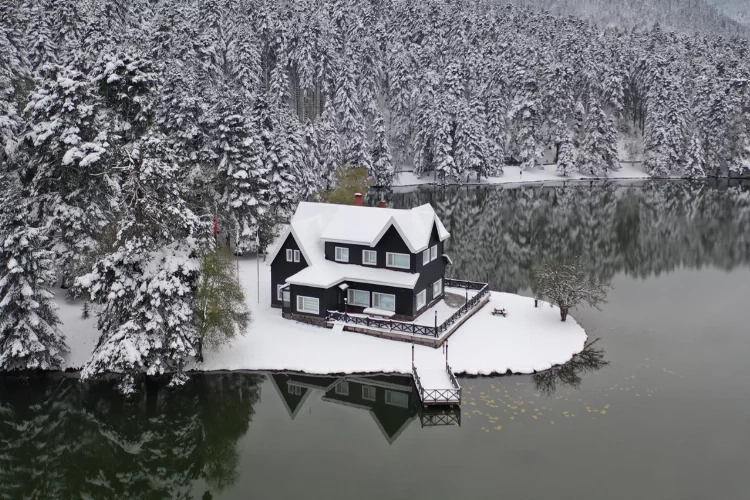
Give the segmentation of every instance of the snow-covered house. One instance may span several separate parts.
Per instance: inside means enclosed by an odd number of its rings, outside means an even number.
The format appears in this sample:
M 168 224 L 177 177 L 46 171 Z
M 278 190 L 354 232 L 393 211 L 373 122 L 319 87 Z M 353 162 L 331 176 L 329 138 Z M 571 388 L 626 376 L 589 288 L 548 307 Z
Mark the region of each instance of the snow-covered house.
M 283 309 L 284 317 L 323 321 L 329 311 L 371 314 L 410 321 L 443 297 L 443 279 L 450 260 L 443 252 L 444 241 L 450 236 L 432 207 L 428 204 L 408 210 L 386 208 L 382 201 L 378 207 L 362 207 L 362 197 L 358 194 L 355 206 L 304 202 L 300 204 L 287 229 L 269 256 L 271 270 L 272 304 Z

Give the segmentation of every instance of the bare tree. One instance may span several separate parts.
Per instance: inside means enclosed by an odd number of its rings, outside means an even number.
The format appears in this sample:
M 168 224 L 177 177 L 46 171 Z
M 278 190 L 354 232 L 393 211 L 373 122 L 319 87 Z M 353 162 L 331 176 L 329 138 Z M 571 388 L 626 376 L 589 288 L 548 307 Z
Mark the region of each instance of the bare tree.
M 533 290 L 537 298 L 545 299 L 557 305 L 560 309 L 561 321 L 566 321 L 569 309 L 584 303 L 597 309 L 601 303 L 606 303 L 607 289 L 611 288 L 610 284 L 588 276 L 586 269 L 580 257 L 573 258 L 575 259 L 546 262 L 539 267 L 534 273 L 533 280 Z

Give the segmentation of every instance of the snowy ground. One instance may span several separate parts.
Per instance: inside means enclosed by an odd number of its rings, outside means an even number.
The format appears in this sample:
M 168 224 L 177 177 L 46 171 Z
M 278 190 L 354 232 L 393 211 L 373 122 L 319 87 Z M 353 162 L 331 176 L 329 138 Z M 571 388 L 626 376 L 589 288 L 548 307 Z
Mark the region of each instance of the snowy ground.
M 476 178 L 471 178 L 463 184 L 469 185 L 482 184 L 501 184 L 546 182 L 551 181 L 559 182 L 566 181 L 597 180 L 607 179 L 612 180 L 643 179 L 651 178 L 642 168 L 640 163 L 623 162 L 619 171 L 613 172 L 607 177 L 598 177 L 588 176 L 575 172 L 566 177 L 559 175 L 556 170 L 556 165 L 546 165 L 541 169 L 528 170 L 522 173 L 518 166 L 505 166 L 503 175 L 495 177 L 483 178 L 480 183 L 476 183 Z M 405 171 L 398 174 L 394 183 L 394 187 L 402 187 L 429 184 L 435 184 L 433 173 L 426 174 L 420 178 L 410 171 Z
M 241 280 L 246 292 L 252 312 L 252 323 L 246 336 L 239 338 L 215 352 L 207 352 L 204 363 L 191 366 L 194 370 L 291 370 L 316 374 L 339 373 L 411 372 L 411 346 L 407 343 L 377 338 L 361 334 L 316 327 L 281 318 L 281 310 L 270 308 L 270 268 L 260 262 L 261 300 L 258 304 L 256 264 L 255 259 L 244 259 L 239 262 Z M 486 374 L 511 372 L 526 373 L 543 370 L 565 362 L 582 349 L 586 338 L 585 332 L 570 316 L 565 323 L 560 322 L 557 309 L 548 307 L 534 308 L 532 299 L 510 294 L 493 292 L 489 303 L 461 326 L 449 341 L 449 362 L 455 373 Z M 81 320 L 81 303 L 60 299 L 63 293 L 59 290 L 57 302 L 60 306 L 60 314 L 71 351 L 67 358 L 67 368 L 79 368 L 86 361 L 97 339 L 93 319 Z M 415 358 L 418 369 L 427 373 L 441 369 L 445 362 L 442 350 L 416 345 Z M 491 315 L 491 309 L 502 306 L 509 312 L 506 318 Z

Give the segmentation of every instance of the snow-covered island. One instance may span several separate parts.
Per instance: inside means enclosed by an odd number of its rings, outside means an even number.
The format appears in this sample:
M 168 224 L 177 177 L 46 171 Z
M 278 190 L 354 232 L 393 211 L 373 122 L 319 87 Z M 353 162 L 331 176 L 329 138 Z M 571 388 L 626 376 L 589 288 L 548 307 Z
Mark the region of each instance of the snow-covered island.
M 413 324 L 429 330 L 448 319 L 462 304 L 445 298 L 471 299 L 480 292 L 451 288 L 443 273 L 451 258 L 442 255 L 442 241 L 450 237 L 430 206 L 410 210 L 309 204 L 302 204 L 265 261 L 245 257 L 238 262 L 239 276 L 251 312 L 252 322 L 247 333 L 216 351 L 207 351 L 203 363 L 191 363 L 187 369 L 202 371 L 226 370 L 291 371 L 315 374 L 388 373 L 412 373 L 412 340 L 422 336 L 399 333 L 389 334 L 390 338 L 376 338 L 378 327 L 368 329 L 370 336 L 354 330 L 345 322 L 335 321 L 327 311 L 337 308 L 354 317 L 388 317 L 398 312 L 403 324 Z M 542 371 L 563 363 L 582 350 L 587 337 L 583 329 L 571 318 L 561 323 L 558 307 L 536 307 L 533 299 L 512 294 L 485 291 L 481 302 L 477 301 L 463 319 L 436 335 L 436 347 L 414 345 L 414 363 L 423 374 L 438 373 L 446 366 L 444 340 L 448 345 L 450 366 L 455 374 L 484 375 Z M 62 327 L 71 350 L 66 359 L 67 368 L 79 368 L 87 361 L 98 338 L 93 319 L 82 320 L 80 303 L 65 300 L 58 294 Z M 403 237 L 413 259 L 413 272 L 387 269 L 386 253 L 390 253 L 390 268 L 395 262 L 395 253 L 383 251 L 380 259 L 380 239 L 392 230 L 394 238 Z M 372 264 L 353 263 L 358 238 L 368 240 Z M 336 223 L 350 221 L 360 211 L 364 228 L 337 231 Z M 407 294 L 408 312 L 397 302 L 405 293 L 404 279 L 413 284 Z M 385 293 L 391 275 L 398 277 L 391 294 Z M 349 252 L 336 251 L 335 245 L 349 246 Z M 429 285 L 421 285 L 420 276 L 429 276 Z M 328 290 L 333 292 L 332 303 L 325 303 Z M 301 290 L 306 290 L 308 299 L 297 299 Z M 507 316 L 492 313 L 503 308 Z M 355 287 L 369 292 L 357 295 Z M 395 244 L 392 239 L 383 243 L 391 247 Z M 376 305 L 370 301 L 372 296 L 378 296 Z M 321 268 L 326 279 L 319 278 Z

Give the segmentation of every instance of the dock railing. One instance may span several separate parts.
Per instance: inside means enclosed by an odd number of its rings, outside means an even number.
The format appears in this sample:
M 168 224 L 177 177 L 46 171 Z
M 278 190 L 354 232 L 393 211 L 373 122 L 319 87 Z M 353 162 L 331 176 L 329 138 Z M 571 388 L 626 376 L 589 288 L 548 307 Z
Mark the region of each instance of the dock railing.
M 443 333 L 447 331 L 464 316 L 474 309 L 490 292 L 488 284 L 476 282 L 446 278 L 444 282 L 445 286 L 470 290 L 478 290 L 478 293 L 461 306 L 455 313 L 438 326 L 419 325 L 412 322 L 406 322 L 387 319 L 380 319 L 337 311 L 328 311 L 326 322 L 342 322 L 348 324 L 356 325 L 421 336 L 437 338 Z

